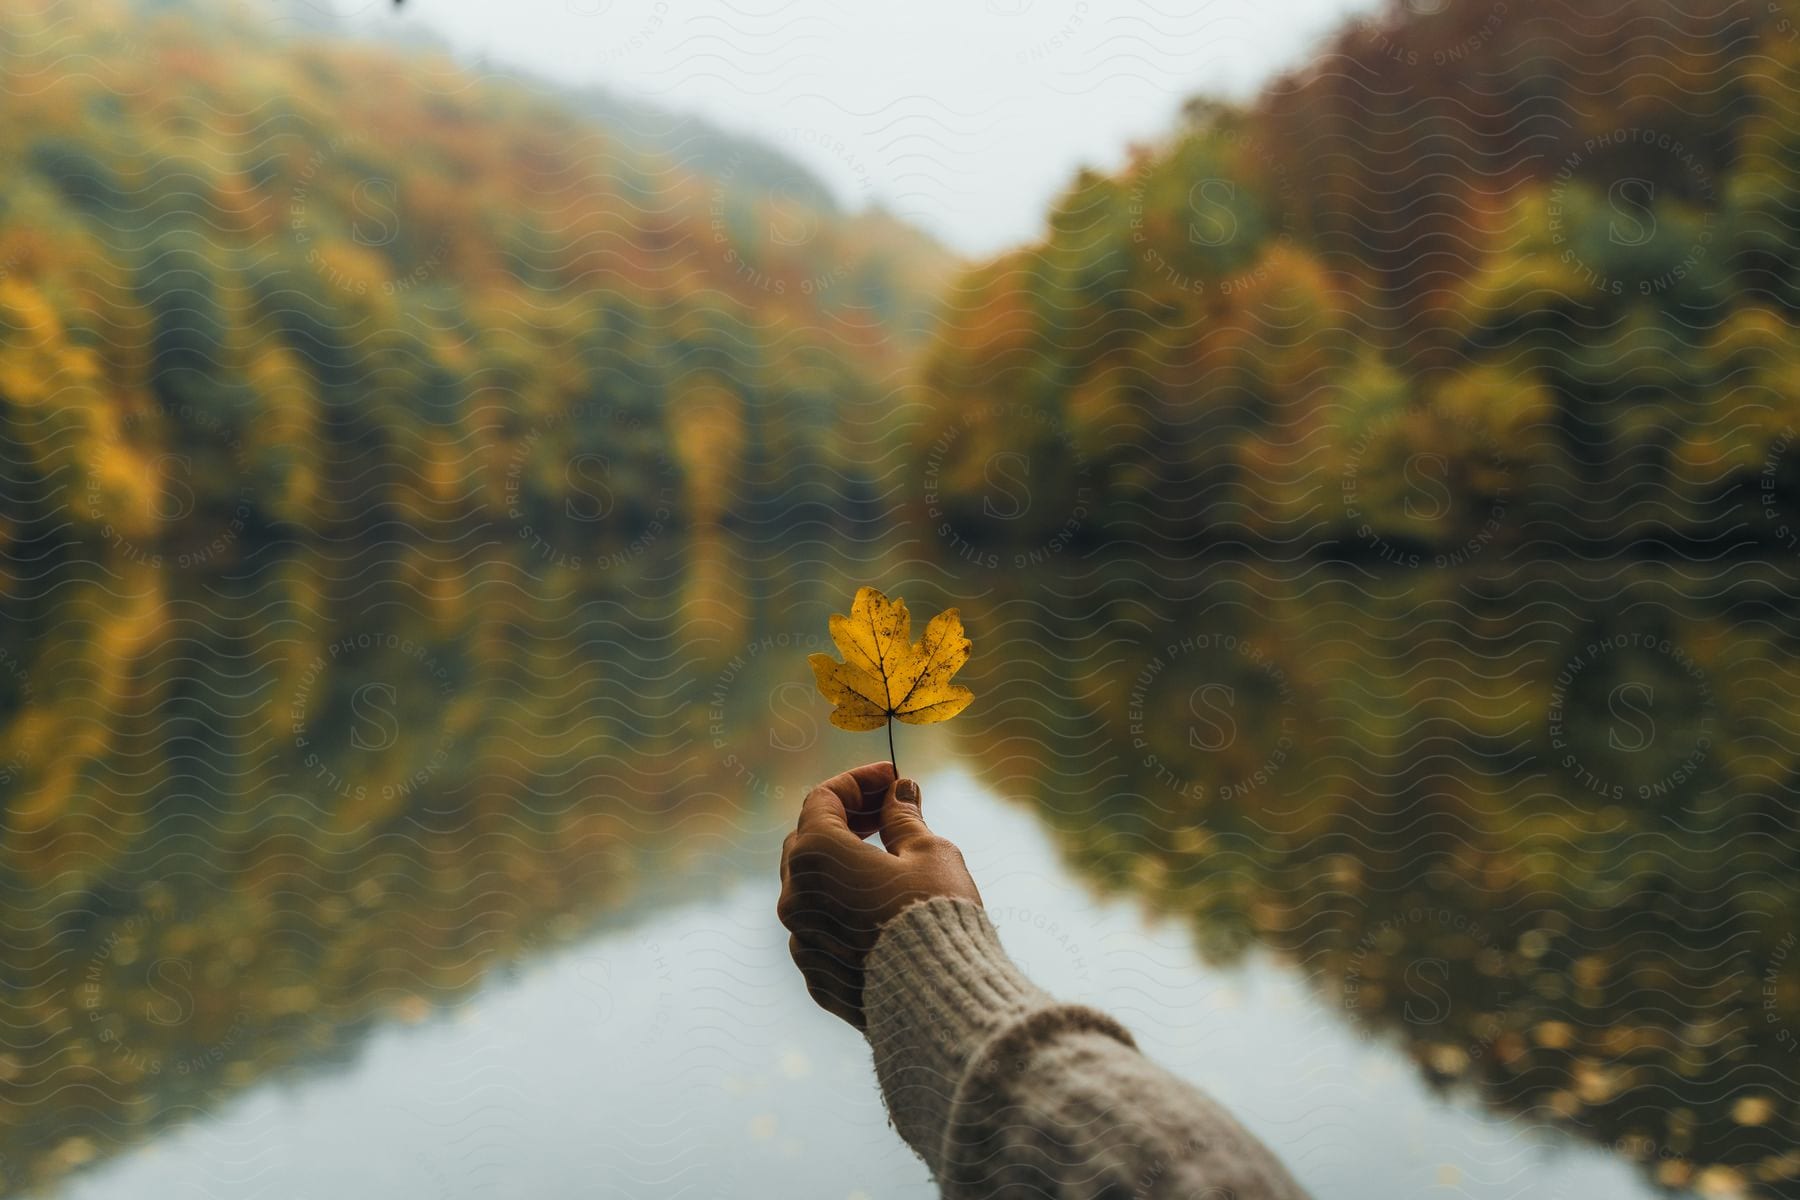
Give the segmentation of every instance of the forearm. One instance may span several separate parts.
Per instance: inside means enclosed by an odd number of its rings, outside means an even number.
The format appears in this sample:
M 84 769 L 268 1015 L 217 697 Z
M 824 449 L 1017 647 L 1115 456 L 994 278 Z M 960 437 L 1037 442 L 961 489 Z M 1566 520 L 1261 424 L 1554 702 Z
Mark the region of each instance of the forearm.
M 1267 1150 L 1213 1101 L 1142 1056 L 1125 1030 L 1104 1013 L 1082 1006 L 1059 1004 L 1024 978 L 1006 956 L 983 911 L 969 902 L 939 899 L 912 906 L 888 923 L 867 962 L 864 1008 L 876 1069 L 896 1129 L 928 1164 L 946 1197 L 1043 1196 L 1078 1198 L 1120 1195 L 1143 1198 L 1193 1196 L 1213 1187 L 1242 1200 L 1302 1200 L 1304 1194 Z

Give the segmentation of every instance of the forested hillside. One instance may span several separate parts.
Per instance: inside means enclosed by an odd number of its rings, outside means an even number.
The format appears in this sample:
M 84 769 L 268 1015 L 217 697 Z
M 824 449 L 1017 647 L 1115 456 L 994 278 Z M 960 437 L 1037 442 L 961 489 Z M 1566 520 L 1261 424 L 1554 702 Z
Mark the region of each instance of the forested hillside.
M 1193 101 L 1178 132 L 1116 174 L 1083 173 L 1053 209 L 1047 238 L 972 271 L 953 293 L 954 323 L 926 370 L 924 393 L 942 415 L 918 436 L 919 459 L 942 480 L 932 504 L 969 541 L 1036 545 L 1078 507 L 1086 539 L 1248 543 L 1281 555 L 1327 549 L 1372 562 L 1453 564 L 1510 550 L 1613 549 L 1636 542 L 1792 545 L 1797 484 L 1792 430 L 1800 421 L 1800 269 L 1791 250 L 1800 231 L 1800 47 L 1792 4 L 1583 0 L 1496 6 L 1470 1 L 1348 25 L 1313 61 L 1244 107 Z M 1011 524 L 980 521 L 984 462 L 1008 450 L 1030 459 L 1034 513 Z M 953 422 L 976 428 L 933 462 L 931 446 Z M 1038 420 L 1001 419 L 1020 404 Z
M 246 10 L 210 3 L 10 6 L 0 44 L 10 95 L 0 151 L 0 575 L 9 613 L 0 648 L 19 669 L 6 732 L 15 848 L 51 876 L 78 844 L 49 836 L 90 791 L 89 769 L 121 752 L 120 695 L 143 707 L 242 705 L 267 717 L 307 687 L 306 665 L 357 620 L 468 656 L 460 681 L 517 654 L 518 623 L 541 622 L 559 645 L 585 590 L 619 594 L 651 574 L 695 603 L 686 615 L 726 637 L 752 616 L 720 553 L 683 554 L 728 537 L 866 537 L 877 527 L 889 393 L 922 333 L 948 258 L 925 236 L 878 213 L 844 215 L 779 152 L 614 105 L 636 127 L 618 136 L 579 113 L 598 102 L 478 76 L 447 61 L 349 42 L 277 40 Z M 217 655 L 185 638 L 224 639 L 266 683 L 223 700 L 180 676 Z M 244 750 L 261 746 L 268 730 L 246 716 Z M 154 810 L 153 788 L 128 804 Z
M 528 523 L 553 555 L 617 552 L 654 527 L 730 521 L 719 497 L 763 475 L 861 475 L 846 437 L 918 331 L 941 256 L 923 236 L 879 215 L 842 218 L 764 147 L 695 136 L 675 143 L 693 152 L 649 155 L 572 112 L 561 98 L 467 75 L 447 61 L 329 42 L 289 47 L 258 33 L 251 16 L 108 5 L 18 7 L 5 21 L 10 114 L 0 144 L 0 412 L 7 449 L 7 540 L 105 542 L 171 558 L 223 557 L 271 527 L 314 531 L 379 512 L 399 521 Z M 565 465 L 584 452 L 604 457 L 607 487 L 621 506 L 595 545 Z M 172 468 L 194 488 L 191 510 L 158 511 L 157 492 Z

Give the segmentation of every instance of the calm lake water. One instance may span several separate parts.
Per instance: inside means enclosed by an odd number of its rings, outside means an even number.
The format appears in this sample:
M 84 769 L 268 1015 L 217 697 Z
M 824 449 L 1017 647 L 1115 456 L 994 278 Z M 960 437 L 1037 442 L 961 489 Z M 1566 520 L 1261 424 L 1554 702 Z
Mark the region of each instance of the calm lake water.
M 701 895 L 585 941 L 537 957 L 415 1026 L 380 1029 L 343 1063 L 295 1082 L 265 1084 L 147 1146 L 80 1177 L 61 1193 L 69 1200 L 108 1200 L 163 1195 L 272 1198 L 384 1195 L 406 1200 L 573 1195 L 612 1197 L 814 1196 L 892 1200 L 935 1196 L 922 1166 L 886 1127 L 865 1043 L 848 1027 L 813 1007 L 785 953 L 785 933 L 773 921 L 775 828 L 747 830 L 742 849 L 765 870 L 713 875 Z M 1260 953 L 1227 970 L 1202 964 L 1186 931 L 1127 902 L 1099 900 L 1063 866 L 1032 815 L 997 798 L 962 768 L 948 764 L 925 776 L 926 809 L 936 828 L 961 844 L 1010 951 L 1046 988 L 1117 1013 L 1155 1058 L 1214 1093 L 1278 1150 L 1320 1197 L 1371 1200 L 1440 1195 L 1486 1200 L 1652 1196 L 1630 1165 L 1533 1122 L 1487 1116 L 1470 1099 L 1434 1095 L 1383 1040 L 1355 1032 L 1318 984 L 1293 964 Z
M 43 582 L 66 614 L 26 661 L 64 718 L 55 753 L 22 756 L 3 904 L 9 1037 L 0 1051 L 0 1172 L 9 1196 L 500 1196 L 929 1195 L 924 1169 L 886 1127 L 863 1042 L 808 1001 L 773 915 L 776 848 L 810 782 L 883 753 L 885 738 L 831 729 L 804 662 L 860 581 L 902 579 L 920 617 L 960 604 L 977 651 L 964 675 L 978 701 L 953 723 L 898 731 L 901 770 L 925 779 L 927 818 L 963 847 L 1009 948 L 1048 989 L 1116 1012 L 1152 1054 L 1231 1105 L 1323 1196 L 1630 1197 L 1659 1182 L 1727 1197 L 1750 1176 L 1786 1195 L 1800 1002 L 1788 757 L 1800 742 L 1800 621 L 1779 571 L 1541 563 L 1446 572 L 1119 555 L 1036 570 L 947 570 L 922 553 L 873 545 L 826 563 L 744 547 L 677 547 L 593 579 L 482 566 L 453 627 L 420 600 L 415 567 L 279 547 L 230 578 L 114 581 L 77 562 Z M 130 672 L 114 665 L 123 636 L 141 638 Z M 160 589 L 156 623 L 142 619 L 142 588 Z

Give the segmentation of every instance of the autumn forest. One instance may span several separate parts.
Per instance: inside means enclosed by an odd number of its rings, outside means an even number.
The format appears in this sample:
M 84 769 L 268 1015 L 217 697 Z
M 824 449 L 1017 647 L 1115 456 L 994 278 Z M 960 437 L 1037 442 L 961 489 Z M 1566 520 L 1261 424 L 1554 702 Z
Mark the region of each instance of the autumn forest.
M 1025 808 L 1084 887 L 1171 919 L 1220 970 L 1261 955 L 1286 965 L 1352 1030 L 1387 1039 L 1410 1080 L 1621 1159 L 1645 1186 L 1707 1196 L 1800 1197 L 1800 835 L 1800 7 L 1786 0 L 1390 4 L 1240 102 L 1191 97 L 1162 137 L 1069 180 L 1031 242 L 972 261 L 877 204 L 849 207 L 785 152 L 685 117 L 369 39 L 271 32 L 249 5 L 217 0 L 0 1 L 0 549 L 0 1196 L 49 1195 L 269 1081 L 331 1072 L 383 1027 L 428 1024 L 508 972 L 770 861 L 765 844 L 813 778 L 888 753 L 877 734 L 830 733 L 806 663 L 861 585 L 904 593 L 921 614 L 958 608 L 977 649 L 960 677 L 976 699 L 941 729 L 899 732 L 901 759 L 962 762 L 986 789 Z M 176 959 L 191 1002 L 175 1020 L 163 1002 Z

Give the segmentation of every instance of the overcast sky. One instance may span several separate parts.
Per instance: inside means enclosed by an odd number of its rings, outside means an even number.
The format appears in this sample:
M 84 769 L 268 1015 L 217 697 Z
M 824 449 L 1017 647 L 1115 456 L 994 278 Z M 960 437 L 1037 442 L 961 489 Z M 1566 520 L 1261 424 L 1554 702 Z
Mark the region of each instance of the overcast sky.
M 1181 100 L 1195 91 L 1243 95 L 1271 72 L 1298 61 L 1344 15 L 1371 7 L 1371 0 L 1035 0 L 740 0 L 711 4 L 679 0 L 408 0 L 397 14 L 385 0 L 337 0 L 348 21 L 429 25 L 464 53 L 581 85 L 598 84 L 690 111 L 780 144 L 821 174 L 853 210 L 875 199 L 967 254 L 985 254 L 1036 236 L 1046 207 L 1080 165 L 1117 166 L 1129 141 L 1154 139 L 1169 127 Z

